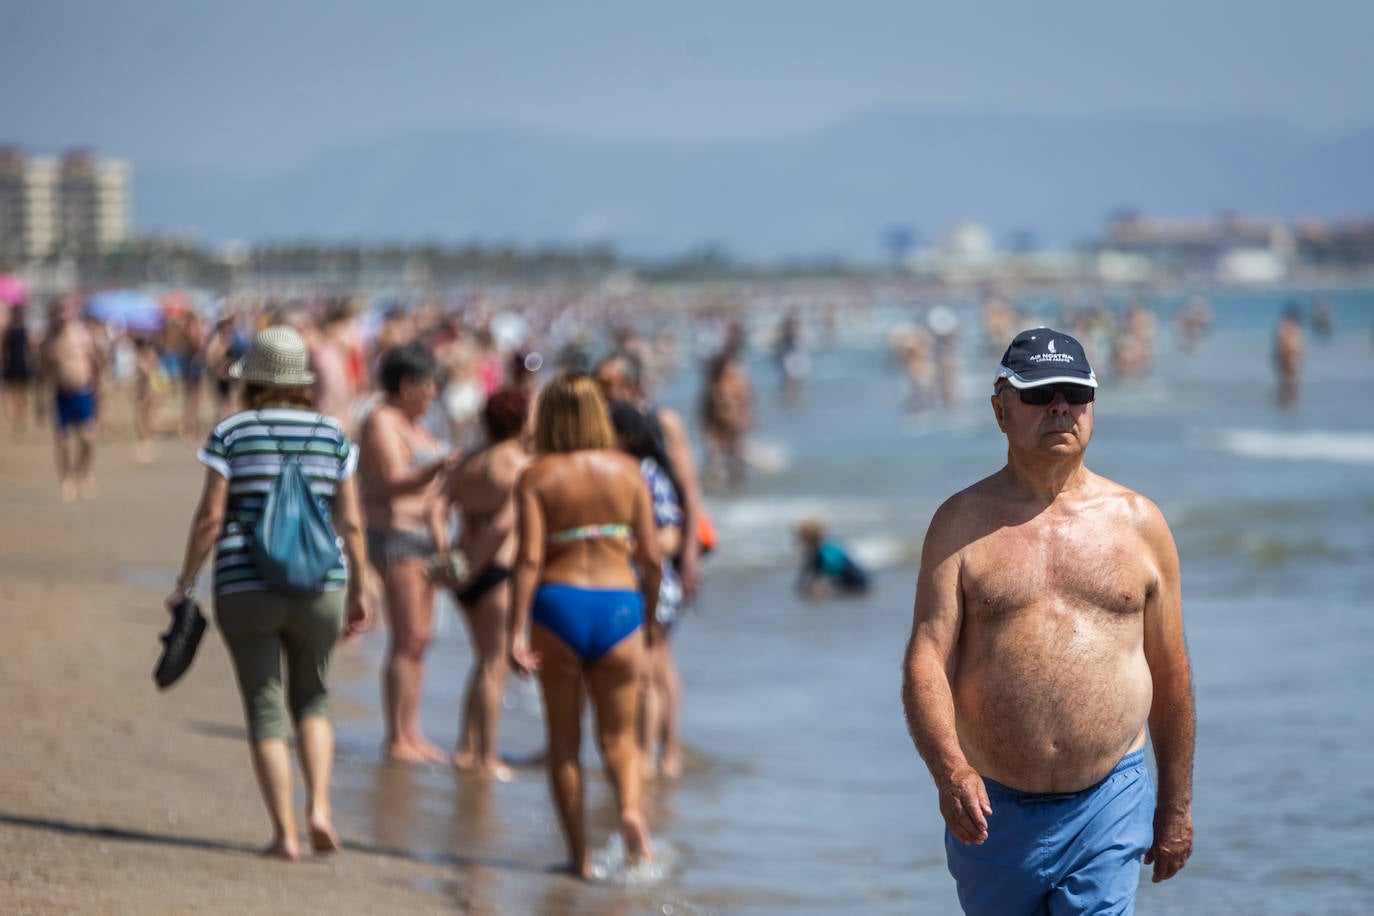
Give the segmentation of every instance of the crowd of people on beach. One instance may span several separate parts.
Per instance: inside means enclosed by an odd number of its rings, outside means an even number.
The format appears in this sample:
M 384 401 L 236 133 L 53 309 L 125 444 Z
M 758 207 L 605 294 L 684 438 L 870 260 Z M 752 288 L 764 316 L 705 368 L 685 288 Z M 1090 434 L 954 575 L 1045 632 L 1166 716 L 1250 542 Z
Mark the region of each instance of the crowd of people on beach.
M 17 434 L 32 416 L 52 416 L 60 497 L 67 502 L 96 496 L 94 457 L 114 392 L 128 392 L 137 461 L 156 462 L 158 438 L 175 435 L 196 446 L 207 471 L 168 608 L 194 597 L 202 568 L 213 554 L 214 612 L 242 693 L 255 771 L 273 828 L 268 854 L 291 861 L 301 854 L 291 806 L 290 726 L 307 790 L 307 834 L 316 853 L 340 849 L 328 807 L 333 734 L 328 715 L 329 665 L 336 641 L 367 630 L 379 608 L 388 639 L 381 677 L 384 758 L 399 764 L 444 764 L 497 781 L 511 778 L 499 742 L 503 690 L 511 672 L 539 680 L 546 730 L 543 755 L 573 874 L 591 876 L 580 757 L 584 708 L 590 703 L 630 865 L 653 857 L 641 800 L 644 778 L 681 776 L 681 681 L 672 650 L 674 629 L 702 586 L 702 558 L 715 544 L 703 494 L 711 487 L 738 488 L 748 475 L 755 395 L 746 364 L 750 335 L 739 314 L 725 307 L 699 315 L 693 327 L 703 378 L 694 419 L 655 402 L 654 390 L 684 362 L 675 328 L 645 320 L 634 301 L 594 305 L 536 298 L 516 312 L 477 299 L 456 308 L 432 304 L 370 308 L 350 297 L 232 303 L 210 318 L 182 301 L 169 302 L 158 328 L 119 328 L 91 318 L 75 295 L 51 303 L 42 333 L 34 335 L 23 304 L 7 309 L 3 341 L 4 408 Z M 1143 305 L 1065 311 L 1060 317 L 1069 332 L 1048 332 L 1048 351 L 1029 354 L 1024 319 L 1007 300 L 992 295 L 982 304 L 980 332 L 990 348 L 1016 337 L 1001 362 L 993 408 L 1025 476 L 985 487 L 1005 503 L 1032 478 L 1062 482 L 1057 465 L 1079 476 L 1090 423 L 1076 432 L 1098 385 L 1086 353 L 1102 354 L 1115 380 L 1130 381 L 1149 373 L 1157 332 L 1155 314 Z M 282 593 L 256 567 L 254 535 L 277 481 L 297 459 L 338 534 L 339 555 L 310 589 Z M 952 588 L 930 553 L 924 555 L 906 696 L 912 733 L 939 784 L 955 754 L 950 712 L 909 687 L 932 690 L 951 654 Z M 960 398 L 961 318 L 954 308 L 937 304 L 887 338 L 909 386 L 908 409 L 955 408 Z M 437 597 L 450 592 L 467 625 L 473 652 L 456 745 L 443 750 L 419 721 Z M 809 598 L 867 594 L 872 577 L 815 518 L 794 529 L 803 556 L 798 588 Z M 772 342 L 783 408 L 802 405 L 808 366 L 805 325 L 790 307 L 781 311 Z M 945 813 L 954 835 L 967 845 L 984 841 L 991 809 L 982 783 L 962 772 L 953 788 L 963 809 Z M 1300 313 L 1287 309 L 1274 336 L 1280 406 L 1295 405 L 1302 346 Z M 1047 416 L 1078 441 L 1048 457 L 1013 435 Z M 1172 665 L 1171 698 L 1181 689 L 1175 601 L 1164 595 L 1164 649 L 1152 648 L 1149 663 Z M 1174 318 L 1180 349 L 1196 347 L 1212 322 L 1206 301 L 1194 298 Z M 1064 783 L 1004 764 L 987 745 L 975 764 L 1060 794 Z M 1166 857 L 1163 878 L 1182 867 L 1192 835 L 1171 821 L 1173 849 L 1145 843 L 1138 852 Z M 1163 567 L 1171 563 L 1167 528 L 1151 516 L 1148 535 Z M 1154 609 L 1125 593 L 1101 602 L 1122 615 Z M 1100 778 L 1117 763 L 1099 754 L 1081 771 Z M 1138 753 L 1142 740 L 1114 734 L 1114 749 Z M 1090 475 L 1093 485 L 1129 502 L 1109 483 Z M 1071 367 L 1068 375 L 1048 373 L 1037 361 Z M 694 424 L 705 454 L 699 469 Z

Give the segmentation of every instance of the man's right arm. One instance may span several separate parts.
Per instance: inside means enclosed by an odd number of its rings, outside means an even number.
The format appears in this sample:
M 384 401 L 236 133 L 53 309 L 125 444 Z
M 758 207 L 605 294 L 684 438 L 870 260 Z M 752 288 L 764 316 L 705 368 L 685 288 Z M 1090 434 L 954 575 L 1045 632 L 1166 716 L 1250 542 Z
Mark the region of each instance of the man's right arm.
M 937 786 L 941 813 L 954 836 L 965 844 L 981 844 L 987 837 L 987 817 L 992 811 L 983 780 L 969 763 L 959 743 L 950 677 L 955 665 L 962 615 L 959 558 L 952 533 L 954 512 L 948 502 L 938 510 L 928 530 L 922 552 L 915 601 L 912 632 L 906 652 L 903 675 L 903 703 L 909 731 Z

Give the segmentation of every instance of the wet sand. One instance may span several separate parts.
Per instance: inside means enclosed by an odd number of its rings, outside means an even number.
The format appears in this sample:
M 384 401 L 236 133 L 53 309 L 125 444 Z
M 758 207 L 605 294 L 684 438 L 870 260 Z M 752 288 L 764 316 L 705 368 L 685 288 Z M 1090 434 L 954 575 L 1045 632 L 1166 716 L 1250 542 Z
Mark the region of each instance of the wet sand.
M 5 621 L 0 670 L 4 736 L 0 752 L 0 913 L 150 913 L 447 912 L 468 909 L 448 891 L 463 884 L 461 863 L 426 861 L 377 846 L 338 823 L 346 849 L 336 856 L 289 865 L 260 859 L 255 852 L 269 837 L 269 825 L 251 772 L 239 704 L 225 648 L 212 626 L 187 677 L 163 694 L 150 679 L 167 615 L 160 605 L 178 565 L 202 472 L 188 445 L 164 439 L 156 464 L 137 464 L 127 423 L 121 416 L 97 455 L 98 498 L 62 505 L 52 464 L 50 429 L 31 427 L 22 443 L 0 426 L 0 620 Z M 336 661 L 339 679 L 371 678 L 360 655 L 344 651 Z M 334 707 L 342 722 L 361 711 L 341 699 Z

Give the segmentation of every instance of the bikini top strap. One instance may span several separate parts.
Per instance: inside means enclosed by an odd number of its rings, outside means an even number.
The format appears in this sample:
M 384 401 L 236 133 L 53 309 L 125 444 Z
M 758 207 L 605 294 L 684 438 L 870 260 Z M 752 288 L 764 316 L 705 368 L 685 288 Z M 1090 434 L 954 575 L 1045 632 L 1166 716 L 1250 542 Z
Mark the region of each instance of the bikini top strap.
M 550 534 L 548 540 L 552 543 L 562 543 L 603 538 L 620 538 L 628 540 L 632 537 L 632 530 L 630 526 L 622 523 L 606 523 L 585 525 L 566 529 Z

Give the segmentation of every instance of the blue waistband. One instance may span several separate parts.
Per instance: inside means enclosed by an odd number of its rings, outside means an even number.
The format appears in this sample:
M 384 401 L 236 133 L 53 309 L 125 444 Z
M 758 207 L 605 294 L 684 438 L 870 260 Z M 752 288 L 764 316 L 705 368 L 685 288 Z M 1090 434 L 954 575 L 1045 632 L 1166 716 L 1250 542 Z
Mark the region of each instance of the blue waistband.
M 1062 793 L 1038 793 L 1022 791 L 985 777 L 983 781 L 988 792 L 1008 796 L 1023 803 L 1048 802 L 1073 799 L 1092 792 L 1108 779 L 1122 772 L 1144 764 L 1144 748 L 1127 753 L 1109 773 L 1096 783 L 1078 791 Z

